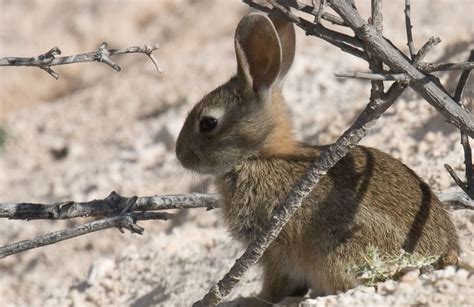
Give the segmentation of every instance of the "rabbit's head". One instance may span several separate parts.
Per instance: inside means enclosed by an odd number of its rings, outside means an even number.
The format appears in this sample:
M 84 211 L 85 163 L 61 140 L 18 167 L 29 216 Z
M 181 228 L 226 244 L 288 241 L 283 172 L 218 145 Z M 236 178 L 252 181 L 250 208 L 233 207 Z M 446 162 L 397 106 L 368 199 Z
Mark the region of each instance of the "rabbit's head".
M 235 33 L 235 48 L 237 60 L 237 74 L 226 83 L 206 95 L 190 112 L 184 124 L 177 140 L 176 153 L 179 160 L 185 168 L 202 173 L 221 174 L 231 169 L 236 163 L 252 155 L 271 156 L 290 155 L 297 147 L 292 135 L 292 127 L 281 93 L 281 82 L 290 68 L 294 57 L 295 45 L 295 34 L 293 25 L 277 17 L 269 17 L 259 14 L 249 14 L 240 21 Z

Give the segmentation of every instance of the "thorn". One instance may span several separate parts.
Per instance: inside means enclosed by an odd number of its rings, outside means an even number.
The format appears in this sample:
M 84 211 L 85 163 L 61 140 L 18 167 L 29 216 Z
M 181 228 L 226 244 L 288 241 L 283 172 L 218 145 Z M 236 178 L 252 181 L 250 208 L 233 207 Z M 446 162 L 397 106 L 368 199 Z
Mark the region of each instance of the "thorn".
M 105 54 L 101 54 L 99 61 L 108 65 L 114 69 L 114 70 L 119 72 L 121 71 L 121 67 L 116 63 L 108 57 L 109 56 Z
M 51 76 L 57 80 L 59 79 L 59 75 L 52 69 L 51 68 L 46 66 L 46 67 L 41 66 L 38 68 L 40 68 L 46 72 Z

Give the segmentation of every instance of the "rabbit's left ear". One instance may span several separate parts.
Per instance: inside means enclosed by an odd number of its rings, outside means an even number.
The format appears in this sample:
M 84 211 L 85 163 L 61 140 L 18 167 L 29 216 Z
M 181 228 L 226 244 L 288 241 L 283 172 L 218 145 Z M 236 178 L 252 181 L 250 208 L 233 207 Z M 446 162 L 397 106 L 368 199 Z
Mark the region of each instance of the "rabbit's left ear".
M 294 59 L 295 53 L 295 48 L 296 38 L 294 24 L 272 14 L 269 16 L 278 34 L 279 39 L 282 53 L 282 59 L 281 63 L 280 72 L 278 78 L 279 81 L 283 79 L 291 68 Z
M 275 27 L 272 22 L 267 16 L 253 13 L 243 17 L 238 26 L 235 33 L 235 45 L 238 68 L 237 76 L 239 80 L 256 93 L 268 92 L 277 80 L 281 68 L 282 52 L 279 39 Z

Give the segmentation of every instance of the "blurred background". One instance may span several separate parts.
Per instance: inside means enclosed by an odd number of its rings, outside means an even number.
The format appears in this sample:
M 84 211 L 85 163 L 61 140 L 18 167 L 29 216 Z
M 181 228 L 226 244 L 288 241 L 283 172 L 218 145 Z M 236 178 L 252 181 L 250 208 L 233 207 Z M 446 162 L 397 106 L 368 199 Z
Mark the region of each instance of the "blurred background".
M 165 72 L 158 74 L 150 60 L 144 54 L 128 54 L 113 58 L 122 68 L 120 74 L 100 62 L 53 67 L 60 77 L 56 80 L 38 68 L 16 67 L 0 67 L 0 202 L 53 202 L 67 200 L 83 201 L 106 197 L 112 190 L 127 196 L 213 191 L 211 178 L 191 174 L 181 168 L 174 155 L 175 141 L 188 110 L 205 94 L 231 77 L 236 67 L 233 45 L 233 32 L 240 18 L 251 10 L 239 1 L 184 0 L 136 1 L 127 0 L 79 1 L 0 0 L 0 56 L 34 57 L 58 45 L 64 55 L 93 51 L 105 40 L 111 49 L 158 43 L 161 48 L 154 53 Z M 0 261 L 0 305 L 86 305 L 123 304 L 137 306 L 152 304 L 188 304 L 201 296 L 212 282 L 222 275 L 242 249 L 228 238 L 217 211 L 194 210 L 180 213 L 174 221 L 141 222 L 146 230 L 144 236 L 123 234 L 111 229 L 9 257 Z M 297 135 L 308 143 L 320 144 L 333 142 L 348 126 L 368 101 L 369 82 L 334 78 L 334 71 L 368 70 L 365 63 L 314 37 L 307 37 L 297 28 L 298 37 L 296 59 L 285 85 L 285 92 Z M 448 124 L 430 105 L 409 90 L 384 116 L 363 143 L 391 153 L 415 170 L 438 192 L 450 190 L 454 185 L 442 164 L 449 163 L 461 174 L 463 158 L 458 131 Z M 412 3 L 412 18 L 415 45 L 418 49 L 431 36 L 440 36 L 443 42 L 429 54 L 426 60 L 436 62 L 465 61 L 474 44 L 473 1 L 419 0 Z M 79 221 L 35 221 L 25 222 L 2 220 L 0 224 L 0 246 L 73 225 Z M 384 35 L 403 50 L 407 51 L 402 1 L 384 1 Z M 472 256 L 474 249 L 472 239 L 472 213 L 453 212 L 466 251 Z M 258 291 L 258 271 L 252 271 L 236 292 L 243 294 Z M 437 74 L 450 91 L 454 90 L 459 72 Z M 370 1 L 358 1 L 358 8 L 369 17 Z M 465 94 L 472 110 L 473 89 L 472 77 Z

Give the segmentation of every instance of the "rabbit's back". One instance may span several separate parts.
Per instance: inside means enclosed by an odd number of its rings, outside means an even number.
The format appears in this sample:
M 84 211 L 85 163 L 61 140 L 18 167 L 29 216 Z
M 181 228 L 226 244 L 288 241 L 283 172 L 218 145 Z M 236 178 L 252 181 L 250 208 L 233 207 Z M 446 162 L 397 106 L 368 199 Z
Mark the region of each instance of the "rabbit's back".
M 382 252 L 399 253 L 400 249 L 425 255 L 440 255 L 450 250 L 459 251 L 456 232 L 447 212 L 442 208 L 440 202 L 427 185 L 410 169 L 399 161 L 376 149 L 358 146 L 349 153 L 326 174 L 295 214 L 266 253 L 266 257 L 290 257 L 293 264 L 325 266 L 337 271 L 360 261 L 368 245 L 377 246 Z M 297 180 L 303 175 L 311 160 L 319 155 L 319 147 L 306 148 L 311 154 L 300 157 L 276 158 L 250 158 L 237 165 L 234 170 L 219 177 L 216 182 L 223 200 L 224 218 L 228 221 L 232 235 L 249 244 L 269 221 L 273 209 L 284 200 Z

